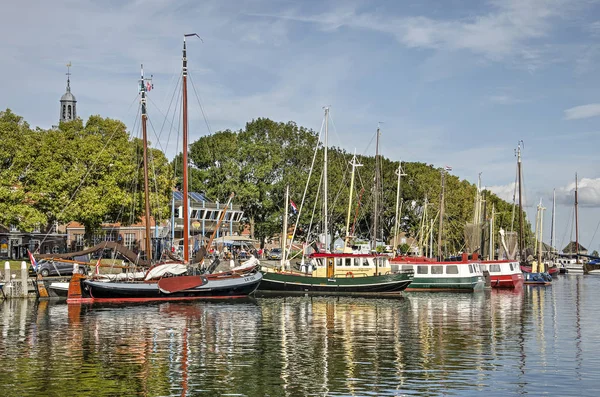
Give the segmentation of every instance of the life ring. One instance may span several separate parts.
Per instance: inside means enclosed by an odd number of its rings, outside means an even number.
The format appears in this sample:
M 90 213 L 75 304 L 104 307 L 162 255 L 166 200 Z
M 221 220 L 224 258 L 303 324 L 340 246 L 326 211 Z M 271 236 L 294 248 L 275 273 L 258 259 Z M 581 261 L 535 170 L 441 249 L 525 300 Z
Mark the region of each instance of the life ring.
M 349 272 L 346 273 L 346 277 L 349 277 L 354 278 L 354 277 L 353 273 L 349 271 Z

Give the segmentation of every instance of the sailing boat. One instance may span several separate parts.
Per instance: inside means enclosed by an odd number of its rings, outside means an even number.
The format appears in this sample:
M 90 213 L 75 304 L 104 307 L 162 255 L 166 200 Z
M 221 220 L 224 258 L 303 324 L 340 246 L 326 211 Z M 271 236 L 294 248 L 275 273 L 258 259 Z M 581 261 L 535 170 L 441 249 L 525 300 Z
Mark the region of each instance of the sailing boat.
M 500 259 L 496 260 L 494 254 L 495 250 L 493 241 L 494 239 L 494 207 L 492 207 L 492 213 L 490 218 L 489 233 L 490 239 L 489 250 L 489 255 L 487 260 L 482 260 L 480 264 L 481 269 L 489 273 L 491 288 L 505 288 L 510 289 L 521 288 L 523 284 L 524 278 L 518 262 L 514 260 L 506 259 Z M 475 204 L 474 219 L 473 228 L 479 233 L 483 231 L 485 226 L 483 225 L 482 216 L 485 217 L 486 209 L 486 205 L 481 213 L 481 204 L 482 200 L 481 193 L 481 179 L 479 179 L 477 189 Z M 476 240 L 481 243 L 479 250 L 484 252 L 484 238 Z
M 150 267 L 141 281 L 95 280 L 81 274 L 74 274 L 70 282 L 67 303 L 119 302 L 127 302 L 161 300 L 179 300 L 221 298 L 236 298 L 245 297 L 255 291 L 262 278 L 261 273 L 257 271 L 257 264 L 224 273 L 201 274 L 197 268 L 189 267 L 188 235 L 189 213 L 187 209 L 187 94 L 187 74 L 186 37 L 198 35 L 184 35 L 183 48 L 183 161 L 184 209 L 183 213 L 184 223 L 184 263 L 176 261 L 160 263 Z M 150 217 L 146 120 L 146 95 L 149 79 L 144 78 L 142 65 L 140 84 L 142 118 L 145 194 L 146 242 L 147 259 L 151 261 L 150 226 L 148 221 Z
M 258 289 L 259 292 L 269 294 L 308 294 L 331 295 L 374 296 L 398 296 L 413 280 L 413 272 L 399 272 L 392 275 L 388 256 L 373 252 L 366 254 L 359 254 L 351 252 L 333 253 L 328 251 L 327 190 L 327 142 L 329 110 L 326 106 L 325 113 L 324 166 L 323 175 L 324 219 L 325 241 L 326 248 L 324 252 L 313 253 L 309 256 L 310 264 L 305 272 L 288 271 L 263 267 L 263 279 Z M 354 173 L 357 166 L 356 157 L 352 157 L 352 180 L 354 180 Z M 351 198 L 353 193 L 351 188 L 350 194 Z M 350 226 L 348 222 L 347 234 Z M 346 241 L 350 240 L 348 235 Z M 350 208 L 347 220 L 350 215 Z
M 549 273 L 544 271 L 544 264 L 541 260 L 541 253 L 537 262 L 530 263 L 526 256 L 524 234 L 523 214 L 522 191 L 522 169 L 521 146 L 522 141 L 520 141 L 516 150 L 517 158 L 517 173 L 519 200 L 519 223 L 518 246 L 520 261 L 520 266 L 524 276 L 524 284 L 535 285 L 549 285 L 553 279 Z M 538 206 L 538 217 L 536 220 L 536 237 L 537 239 L 538 227 L 538 222 L 540 218 L 540 210 Z M 541 226 L 540 229 L 540 246 L 542 241 L 541 236 Z
M 564 266 L 567 273 L 571 274 L 584 273 L 584 266 L 580 258 L 579 248 L 580 248 L 579 242 L 578 215 L 578 178 L 576 173 L 575 178 L 574 206 L 575 222 L 575 237 L 576 235 L 575 244 L 575 257 L 565 262 Z M 573 247 L 571 242 L 571 255 L 573 252 Z

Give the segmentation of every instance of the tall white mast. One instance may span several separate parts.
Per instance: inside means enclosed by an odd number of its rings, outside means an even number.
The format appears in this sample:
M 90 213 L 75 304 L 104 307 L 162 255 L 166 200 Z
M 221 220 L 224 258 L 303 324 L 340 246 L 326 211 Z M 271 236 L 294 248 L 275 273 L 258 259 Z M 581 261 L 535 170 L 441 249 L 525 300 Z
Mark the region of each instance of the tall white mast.
M 394 234 L 393 255 L 396 256 L 398 242 L 397 240 L 399 229 L 398 227 L 400 211 L 399 210 L 400 195 L 401 187 L 401 177 L 407 175 L 403 173 L 402 167 L 402 163 L 401 161 L 396 172 L 397 177 L 398 175 L 397 190 L 396 202 L 395 219 Z
M 329 107 L 324 107 L 325 113 L 325 124 L 324 147 L 324 159 L 323 182 L 323 190 L 324 188 L 323 197 L 324 225 L 324 229 L 325 251 L 329 253 L 328 230 L 328 180 L 327 176 L 328 172 L 328 129 Z
M 350 237 L 350 220 L 352 205 L 353 192 L 354 186 L 355 172 L 355 168 L 363 165 L 358 163 L 356 158 L 356 154 L 354 154 L 352 159 L 349 164 L 352 165 L 351 181 L 349 197 L 348 211 L 347 214 L 346 231 L 346 235 L 344 249 L 344 253 L 346 250 L 349 246 Z

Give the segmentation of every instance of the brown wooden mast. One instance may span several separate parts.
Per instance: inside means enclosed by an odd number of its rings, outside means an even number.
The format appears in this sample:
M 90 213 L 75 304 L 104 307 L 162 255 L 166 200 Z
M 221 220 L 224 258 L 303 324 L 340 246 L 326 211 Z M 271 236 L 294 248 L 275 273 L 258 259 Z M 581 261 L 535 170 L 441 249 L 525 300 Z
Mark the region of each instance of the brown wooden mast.
M 375 167 L 374 183 L 373 194 L 374 199 L 373 222 L 373 232 L 372 237 L 373 239 L 372 250 L 377 251 L 377 239 L 378 217 L 378 211 L 379 213 L 378 205 L 379 185 L 380 187 L 379 178 L 379 146 L 380 128 L 378 124 L 376 136 L 376 144 Z
M 141 64 L 141 77 L 140 82 L 142 123 L 143 143 L 143 157 L 144 179 L 145 216 L 145 224 L 146 238 L 145 243 L 146 257 L 149 262 L 152 258 L 151 232 L 150 221 L 151 218 L 150 213 L 150 202 L 149 195 L 150 191 L 149 187 L 148 166 L 148 152 L 147 148 L 148 146 L 146 122 L 147 118 L 146 109 L 146 94 L 147 88 L 146 83 L 147 79 L 144 79 L 143 66 Z
M 182 82 L 183 91 L 182 95 L 183 101 L 182 105 L 183 117 L 183 137 L 182 158 L 183 171 L 182 175 L 183 203 L 183 242 L 184 246 L 183 253 L 183 258 L 185 263 L 189 263 L 189 210 L 188 205 L 189 201 L 188 194 L 188 124 L 187 113 L 188 109 L 187 102 L 187 69 L 186 46 L 186 42 L 185 38 L 189 35 L 184 35 L 183 48 L 183 57 Z
M 524 236 L 523 217 L 522 194 L 522 183 L 521 154 L 521 145 L 522 141 L 520 141 L 518 145 L 517 151 L 518 165 L 518 175 L 519 209 L 519 236 L 518 240 L 520 261 L 525 263 L 527 259 L 524 253 Z

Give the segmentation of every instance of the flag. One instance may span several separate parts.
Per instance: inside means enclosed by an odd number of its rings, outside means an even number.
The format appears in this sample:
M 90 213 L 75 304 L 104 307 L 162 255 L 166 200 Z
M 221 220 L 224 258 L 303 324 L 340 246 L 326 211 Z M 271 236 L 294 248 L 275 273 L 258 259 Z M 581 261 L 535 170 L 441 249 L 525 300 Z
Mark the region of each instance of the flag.
M 445 167 L 446 172 L 447 171 L 452 171 L 452 167 L 447 165 Z
M 292 211 L 295 215 L 296 214 L 298 210 L 296 205 L 290 198 L 290 205 L 292 209 Z
M 37 273 L 37 263 L 32 253 L 28 250 L 27 250 L 29 258 L 30 258 L 31 264 L 35 272 L 36 271 Z
M 152 88 L 152 86 L 149 81 L 148 83 L 147 81 L 146 85 L 147 91 L 150 92 Z
M 99 269 L 101 261 L 101 256 L 102 258 L 101 254 L 98 258 L 95 268 L 95 274 L 98 275 L 99 273 Z

